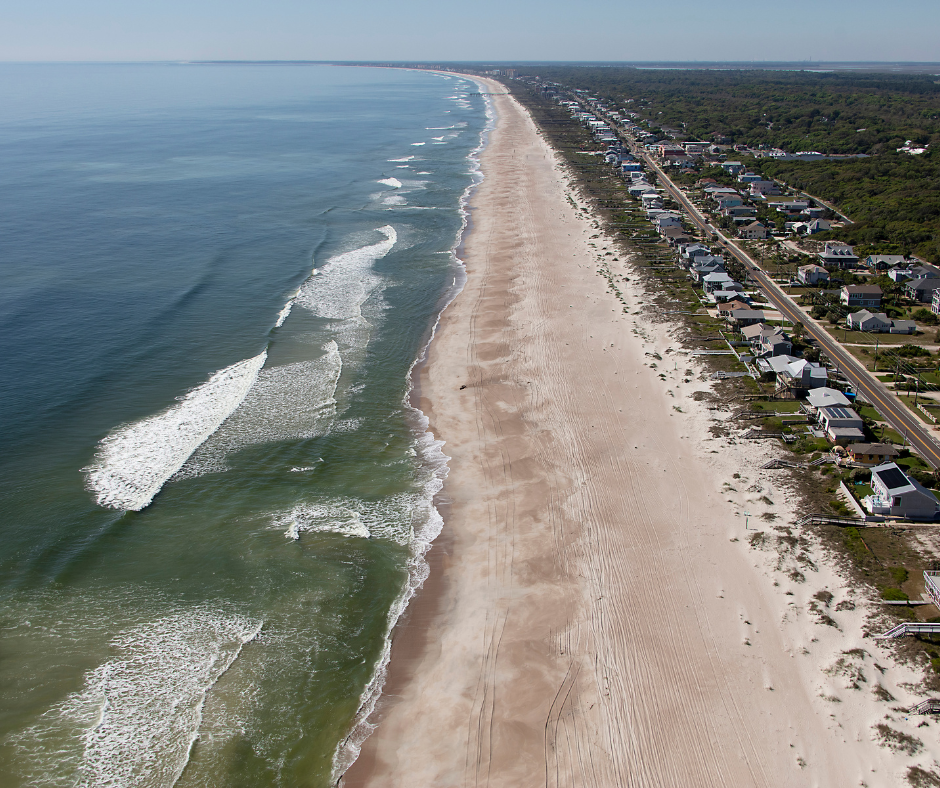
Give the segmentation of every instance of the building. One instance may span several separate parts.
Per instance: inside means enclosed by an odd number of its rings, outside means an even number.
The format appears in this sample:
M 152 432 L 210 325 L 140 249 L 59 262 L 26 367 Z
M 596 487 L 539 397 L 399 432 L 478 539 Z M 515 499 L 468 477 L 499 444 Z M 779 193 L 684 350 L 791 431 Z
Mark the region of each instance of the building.
M 811 408 L 816 409 L 827 407 L 849 407 L 851 403 L 847 397 L 841 391 L 825 386 L 820 388 L 814 389 L 808 392 L 806 399 L 808 404 Z
M 861 310 L 861 311 L 848 315 L 846 319 L 846 323 L 849 329 L 877 333 L 889 333 L 892 326 L 892 320 L 884 313 L 874 313 L 868 310 Z
M 924 278 L 914 278 L 905 283 L 904 288 L 906 293 L 913 299 L 922 303 L 932 303 L 934 291 L 940 290 L 940 277 L 926 277 Z
M 928 520 L 934 519 L 940 510 L 940 502 L 932 493 L 906 474 L 893 461 L 873 468 L 871 484 L 874 494 L 863 499 L 864 506 L 870 513 L 911 519 Z
M 786 334 L 780 333 L 769 333 L 760 335 L 757 348 L 760 355 L 771 357 L 785 355 L 789 355 L 792 351 L 792 344 Z
M 797 277 L 800 282 L 806 285 L 814 286 L 820 283 L 829 281 L 829 274 L 827 270 L 819 265 L 812 264 L 799 267 Z
M 740 236 L 748 240 L 762 240 L 767 238 L 767 230 L 761 222 L 754 221 L 741 228 L 740 232 Z
M 879 465 L 889 461 L 898 454 L 898 450 L 889 444 L 877 443 L 858 443 L 846 445 L 846 451 L 851 461 L 859 464 L 868 465 Z
M 800 392 L 822 387 L 828 384 L 828 372 L 825 367 L 809 362 L 804 359 L 798 359 L 787 364 L 781 369 L 777 371 L 777 379 L 795 394 Z
M 702 280 L 703 286 L 706 293 L 711 293 L 717 290 L 724 290 L 731 289 L 726 286 L 730 284 L 734 281 L 729 274 L 723 271 L 715 271 L 704 276 Z
M 820 424 L 825 429 L 828 439 L 837 445 L 843 445 L 864 440 L 863 422 L 860 416 L 851 408 L 842 406 L 825 406 L 817 409 L 817 418 Z
M 751 195 L 757 197 L 768 195 L 779 195 L 781 192 L 778 184 L 773 181 L 759 180 L 750 182 L 749 186 Z
M 841 290 L 840 299 L 842 303 L 850 307 L 877 307 L 881 305 L 882 292 L 881 288 L 875 285 L 852 285 L 844 286 Z
M 853 268 L 857 265 L 859 258 L 854 255 L 853 247 L 841 242 L 826 242 L 823 251 L 818 253 L 822 265 L 844 269 Z
M 732 175 L 736 175 L 740 173 L 745 169 L 742 163 L 738 161 L 724 161 L 720 166 L 727 172 Z
M 805 229 L 805 234 L 810 235 L 829 231 L 831 228 L 831 222 L 827 220 L 815 218 L 808 222 L 804 225 Z
M 907 264 L 907 258 L 902 255 L 869 255 L 865 260 L 865 265 L 870 268 L 877 271 L 886 271 L 895 267 Z
M 931 307 L 931 311 L 935 314 L 940 314 L 940 290 L 935 290 L 932 294 Z
M 745 309 L 743 310 L 736 310 L 730 313 L 727 320 L 731 325 L 740 328 L 758 323 L 763 322 L 765 318 L 764 311 Z

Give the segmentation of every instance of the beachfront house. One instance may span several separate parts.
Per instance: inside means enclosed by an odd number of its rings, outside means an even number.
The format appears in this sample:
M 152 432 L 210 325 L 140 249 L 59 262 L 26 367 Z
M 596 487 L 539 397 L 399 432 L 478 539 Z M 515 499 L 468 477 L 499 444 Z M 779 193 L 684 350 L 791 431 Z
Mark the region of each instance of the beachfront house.
M 760 310 L 741 309 L 743 310 L 736 310 L 730 313 L 727 318 L 727 322 L 738 329 L 758 323 L 763 322 L 765 318 L 764 312 Z
M 828 370 L 816 363 L 809 362 L 804 359 L 798 359 L 789 363 L 777 372 L 777 379 L 783 383 L 795 396 L 809 390 L 826 386 L 828 382 Z
M 854 254 L 853 247 L 841 242 L 826 242 L 824 250 L 818 253 L 821 264 L 825 266 L 843 269 L 854 268 L 857 264 L 859 258 Z
M 803 284 L 812 286 L 829 281 L 829 274 L 827 270 L 820 265 L 810 264 L 798 268 L 797 278 Z
M 717 271 L 705 275 L 702 281 L 705 293 L 711 293 L 717 290 L 723 290 L 730 289 L 725 286 L 731 284 L 733 280 L 730 275 L 723 271 Z
M 881 288 L 875 285 L 852 285 L 841 288 L 840 298 L 841 302 L 849 307 L 878 307 L 881 303 L 881 299 L 883 294 Z
M 817 409 L 817 418 L 820 424 L 826 432 L 827 438 L 835 444 L 840 445 L 846 445 L 864 440 L 863 422 L 860 416 L 851 408 L 843 406 L 825 406 Z
M 940 503 L 931 491 L 922 486 L 914 479 L 906 474 L 893 461 L 872 468 L 872 483 L 873 495 L 865 497 L 862 502 L 867 510 L 873 514 L 919 520 L 934 520 L 940 510 Z
M 849 407 L 851 403 L 844 393 L 836 389 L 825 386 L 807 392 L 806 403 L 813 411 L 827 407 Z
M 728 173 L 732 175 L 736 175 L 743 171 L 744 167 L 742 163 L 738 161 L 724 161 L 720 166 Z
M 772 356 L 789 355 L 792 351 L 792 344 L 788 337 L 783 333 L 767 333 L 760 336 L 758 343 L 758 349 L 759 355 L 774 357 Z
M 891 460 L 898 455 L 898 450 L 889 444 L 879 443 L 857 443 L 847 445 L 846 448 L 847 455 L 852 462 L 863 465 L 880 465 Z

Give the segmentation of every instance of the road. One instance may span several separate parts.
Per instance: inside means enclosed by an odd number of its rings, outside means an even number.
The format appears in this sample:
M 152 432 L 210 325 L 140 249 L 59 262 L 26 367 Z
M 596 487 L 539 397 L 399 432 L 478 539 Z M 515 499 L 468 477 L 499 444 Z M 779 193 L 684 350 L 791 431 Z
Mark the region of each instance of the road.
M 617 130 L 618 134 L 658 177 L 660 183 L 684 210 L 692 222 L 705 233 L 715 235 L 728 252 L 742 264 L 777 309 L 791 322 L 803 324 L 806 333 L 813 337 L 828 357 L 853 385 L 862 398 L 870 402 L 895 430 L 905 437 L 921 457 L 934 469 L 940 467 L 940 444 L 931 435 L 927 427 L 891 392 L 829 334 L 810 320 L 796 304 L 760 267 L 736 242 L 711 226 L 707 219 L 656 163 L 649 154 Z M 618 127 L 616 122 L 609 118 L 605 118 L 614 130 Z

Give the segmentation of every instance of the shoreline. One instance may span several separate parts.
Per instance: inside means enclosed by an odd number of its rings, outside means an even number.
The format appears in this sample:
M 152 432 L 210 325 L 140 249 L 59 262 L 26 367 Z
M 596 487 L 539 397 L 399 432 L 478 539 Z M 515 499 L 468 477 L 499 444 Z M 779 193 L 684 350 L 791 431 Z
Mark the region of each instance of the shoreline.
M 372 785 L 598 785 L 893 785 L 910 759 L 874 742 L 870 729 L 886 711 L 840 678 L 855 669 L 894 697 L 908 697 L 911 673 L 871 663 L 882 656 L 864 635 L 866 610 L 835 571 L 788 544 L 807 541 L 768 525 L 757 542 L 744 530 L 745 511 L 755 522 L 793 516 L 784 481 L 756 468 L 761 449 L 709 433 L 718 418 L 699 397 L 703 380 L 667 328 L 640 318 L 647 294 L 591 216 L 581 216 L 579 195 L 525 111 L 510 96 L 494 96 L 499 121 L 480 160 L 485 179 L 471 197 L 476 223 L 464 236 L 467 283 L 443 314 L 416 385 L 416 397 L 435 438 L 447 441 L 449 474 L 440 497 L 445 529 L 426 556 L 432 572 L 394 631 L 386 687 L 371 721 L 379 724 L 342 780 L 346 787 Z M 622 309 L 595 271 L 602 260 L 631 278 L 622 287 L 631 307 Z M 831 625 L 822 625 L 815 593 L 820 584 L 834 594 Z M 847 667 L 845 655 L 861 652 L 861 664 Z

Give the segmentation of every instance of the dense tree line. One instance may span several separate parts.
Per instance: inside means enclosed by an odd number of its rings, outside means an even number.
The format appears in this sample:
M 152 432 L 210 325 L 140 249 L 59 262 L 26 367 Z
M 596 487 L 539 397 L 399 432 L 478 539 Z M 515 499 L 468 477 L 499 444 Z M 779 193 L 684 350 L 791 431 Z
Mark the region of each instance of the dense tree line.
M 805 162 L 758 159 L 748 163 L 766 176 L 781 180 L 792 186 L 834 203 L 854 221 L 853 225 L 814 237 L 820 240 L 835 238 L 860 246 L 857 252 L 864 255 L 872 252 L 914 254 L 931 262 L 940 262 L 940 150 L 929 150 L 925 154 L 914 156 L 892 152 L 868 159 Z
M 900 147 L 906 140 L 940 145 L 940 86 L 932 75 L 843 72 L 822 73 L 783 71 L 652 70 L 618 67 L 545 67 L 520 68 L 520 74 L 536 76 L 589 92 L 636 113 L 655 129 L 664 126 L 682 131 L 694 139 L 711 140 L 721 136 L 733 143 L 779 147 L 789 152 L 816 150 L 825 153 L 880 153 Z

